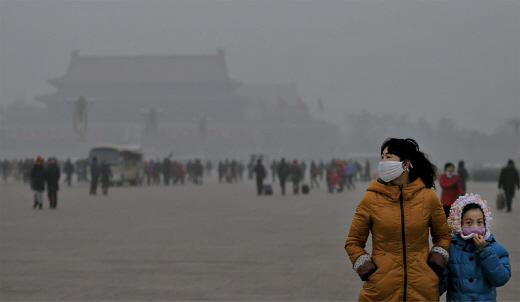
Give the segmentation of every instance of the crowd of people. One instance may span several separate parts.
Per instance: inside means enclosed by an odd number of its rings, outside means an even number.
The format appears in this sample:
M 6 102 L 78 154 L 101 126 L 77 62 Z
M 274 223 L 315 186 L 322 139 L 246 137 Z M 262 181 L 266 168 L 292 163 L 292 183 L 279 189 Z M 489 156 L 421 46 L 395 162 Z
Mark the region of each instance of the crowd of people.
M 160 159 L 152 160 L 145 160 L 143 164 L 144 173 L 146 180 L 146 184 L 161 184 L 161 178 L 164 185 L 169 185 L 171 180 L 173 185 L 180 184 L 184 184 L 186 180 L 195 184 L 203 184 L 204 168 L 203 164 L 200 159 L 188 160 L 186 164 L 176 160 L 170 160 L 170 158 L 165 158 L 161 161 Z M 212 166 L 209 160 L 206 164 L 206 170 L 209 176 L 211 174 Z
M 303 160 L 281 158 L 280 160 L 263 161 L 262 157 L 252 156 L 246 165 L 242 160 L 227 159 L 216 161 L 216 171 L 219 183 L 237 183 L 246 180 L 256 180 L 258 194 L 270 194 L 267 189 L 271 190 L 275 184 L 279 186 L 281 195 L 286 195 L 286 184 L 290 182 L 292 194 L 306 193 L 310 190 L 324 188 L 330 193 L 338 193 L 356 188 L 356 182 L 374 180 L 368 159 L 363 165 L 358 161 L 337 159 L 316 161 L 311 160 L 309 165 Z M 167 157 L 163 159 L 148 159 L 143 161 L 139 184 L 148 185 L 181 185 L 188 183 L 202 185 L 204 177 L 212 177 L 214 165 L 210 160 L 203 161 L 197 158 L 183 162 Z M 90 182 L 91 187 L 90 194 L 95 195 L 98 181 L 101 185 L 103 194 L 108 194 L 108 187 L 113 184 L 111 166 L 105 162 L 98 166 L 97 162 L 93 163 L 85 159 L 79 159 L 72 163 L 70 158 L 60 163 L 54 158 L 55 163 L 65 175 L 64 183 L 71 187 L 75 174 L 77 182 Z M 442 190 L 441 200 L 447 218 L 451 206 L 458 197 L 466 193 L 466 183 L 469 178 L 469 174 L 463 161 L 459 161 L 457 171 L 453 163 L 445 163 L 444 172 L 439 175 L 439 185 Z M 0 161 L 0 172 L 4 183 L 9 180 L 22 181 L 26 184 L 31 182 L 30 172 L 36 163 L 34 159 L 12 160 L 6 160 Z M 498 186 L 504 190 L 508 211 L 511 211 L 511 205 L 518 182 L 518 173 L 513 161 L 509 160 L 507 166 L 502 170 Z
M 370 180 L 370 169 L 368 161 L 364 167 L 360 163 L 349 160 L 311 161 L 309 169 L 305 160 L 299 161 L 295 159 L 288 161 L 284 158 L 265 163 L 265 168 L 260 157 L 256 159 L 253 155 L 246 166 L 242 160 L 219 160 L 216 166 L 218 183 L 236 183 L 256 179 L 258 194 L 264 194 L 264 182 L 270 182 L 269 187 L 279 181 L 282 196 L 286 194 L 286 183 L 292 183 L 292 194 L 308 193 L 310 189 L 318 189 L 323 182 L 329 193 L 342 192 L 345 188 L 349 190 L 355 188 L 355 182 L 361 180 Z M 35 208 L 41 208 L 43 203 L 42 195 L 47 187 L 51 208 L 57 208 L 57 192 L 62 171 L 64 175 L 63 183 L 70 187 L 76 175 L 76 183 L 85 182 L 90 184 L 89 195 L 96 195 L 98 184 L 101 183 L 102 194 L 107 196 L 109 186 L 114 185 L 112 168 L 105 160 L 99 164 L 96 157 L 91 160 L 79 159 L 73 162 L 70 158 L 60 162 L 54 157 L 48 159 L 47 165 L 43 163 L 43 159 L 39 155 L 36 159 L 12 160 L 6 160 L 0 161 L 0 173 L 4 182 L 15 181 L 21 181 L 25 184 L 30 184 L 35 196 Z M 188 183 L 202 185 L 204 177 L 212 177 L 214 164 L 209 160 L 205 162 L 197 158 L 183 162 L 167 157 L 163 159 L 148 159 L 143 161 L 138 184 L 147 185 L 181 185 Z M 261 170 L 258 164 L 256 160 L 260 160 Z M 46 177 L 46 185 L 41 180 Z

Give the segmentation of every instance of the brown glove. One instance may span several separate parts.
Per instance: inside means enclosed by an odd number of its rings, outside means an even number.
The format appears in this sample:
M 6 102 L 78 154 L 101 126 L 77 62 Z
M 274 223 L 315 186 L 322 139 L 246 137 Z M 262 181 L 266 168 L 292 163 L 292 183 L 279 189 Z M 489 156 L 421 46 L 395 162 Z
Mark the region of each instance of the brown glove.
M 432 252 L 429 257 L 428 264 L 432 269 L 439 277 L 443 276 L 445 265 L 446 267 L 446 261 L 445 257 L 441 254 L 436 252 Z
M 370 276 L 377 270 L 377 266 L 371 261 L 368 261 L 366 262 L 358 268 L 357 272 L 360 277 L 362 281 L 368 281 L 369 276 Z

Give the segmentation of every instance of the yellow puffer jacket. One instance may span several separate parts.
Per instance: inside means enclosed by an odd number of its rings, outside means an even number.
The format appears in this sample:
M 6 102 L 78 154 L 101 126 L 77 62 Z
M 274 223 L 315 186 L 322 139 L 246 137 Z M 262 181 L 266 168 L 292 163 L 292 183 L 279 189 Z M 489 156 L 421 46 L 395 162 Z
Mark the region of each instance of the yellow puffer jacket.
M 400 186 L 386 185 L 375 181 L 371 182 L 356 210 L 346 242 L 345 248 L 353 264 L 359 256 L 367 253 L 365 245 L 370 232 L 372 233 L 372 260 L 378 268 L 364 283 L 359 296 L 359 301 L 436 301 L 439 297 L 438 285 L 439 281 L 437 275 L 427 264 L 430 251 L 428 240 L 428 233 L 431 229 L 433 245 L 449 250 L 451 236 L 442 206 L 435 192 L 431 189 L 426 188 L 422 180 L 418 178 L 411 183 Z

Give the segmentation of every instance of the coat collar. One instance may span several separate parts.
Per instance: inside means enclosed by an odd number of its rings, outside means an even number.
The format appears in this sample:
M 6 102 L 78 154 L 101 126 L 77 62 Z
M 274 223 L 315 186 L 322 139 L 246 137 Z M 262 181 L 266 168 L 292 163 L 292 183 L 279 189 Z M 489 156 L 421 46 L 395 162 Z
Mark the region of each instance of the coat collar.
M 386 183 L 377 181 L 371 181 L 367 189 L 367 192 L 372 191 L 380 194 L 384 196 L 389 200 L 398 201 L 401 190 L 399 185 L 390 185 Z M 403 200 L 409 200 L 413 198 L 419 191 L 425 188 L 425 185 L 421 178 L 418 178 L 411 183 L 402 185 Z

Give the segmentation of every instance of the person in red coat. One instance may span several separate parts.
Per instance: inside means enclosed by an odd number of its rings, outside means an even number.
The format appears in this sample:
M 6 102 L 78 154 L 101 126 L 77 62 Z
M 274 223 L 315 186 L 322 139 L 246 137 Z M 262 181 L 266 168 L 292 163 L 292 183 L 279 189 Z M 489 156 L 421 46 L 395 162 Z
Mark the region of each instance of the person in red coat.
M 446 217 L 447 218 L 449 217 L 450 209 L 452 204 L 457 200 L 459 196 L 464 194 L 464 192 L 461 185 L 459 176 L 454 172 L 455 168 L 454 164 L 450 162 L 445 164 L 444 173 L 440 175 L 439 182 L 440 186 L 442 189 L 441 199 Z

